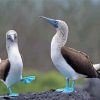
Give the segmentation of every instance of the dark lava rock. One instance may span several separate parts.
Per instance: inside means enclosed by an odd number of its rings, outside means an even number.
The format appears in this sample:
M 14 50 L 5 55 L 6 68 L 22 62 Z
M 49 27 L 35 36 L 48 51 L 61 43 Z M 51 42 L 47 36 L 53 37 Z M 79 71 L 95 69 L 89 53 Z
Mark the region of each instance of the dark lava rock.
M 17 97 L 10 97 L 4 96 L 6 97 L 1 97 L 0 100 L 96 100 L 94 97 L 90 96 L 90 94 L 86 91 L 82 89 L 77 89 L 77 91 L 70 94 L 66 94 L 59 92 L 54 91 L 56 90 L 51 90 L 44 92 L 35 93 L 21 94 Z

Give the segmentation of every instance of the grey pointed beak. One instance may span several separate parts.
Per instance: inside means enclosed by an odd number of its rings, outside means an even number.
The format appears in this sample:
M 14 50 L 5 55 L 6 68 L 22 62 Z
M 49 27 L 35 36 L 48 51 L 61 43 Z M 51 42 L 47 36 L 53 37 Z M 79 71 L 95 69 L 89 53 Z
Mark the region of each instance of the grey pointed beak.
M 11 35 L 12 42 L 13 40 L 14 42 L 15 37 L 14 39 L 14 35 Z
M 13 42 L 15 40 L 14 35 L 11 35 L 7 37 L 7 39 Z
M 43 19 L 56 28 L 58 28 L 58 21 L 54 19 L 49 18 L 42 16 L 39 17 Z

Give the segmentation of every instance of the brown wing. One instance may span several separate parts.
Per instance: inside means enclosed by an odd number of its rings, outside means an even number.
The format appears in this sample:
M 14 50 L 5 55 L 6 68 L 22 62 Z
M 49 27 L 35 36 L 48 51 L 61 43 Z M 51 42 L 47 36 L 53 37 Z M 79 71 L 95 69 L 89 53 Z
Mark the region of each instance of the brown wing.
M 68 47 L 64 48 L 66 47 L 62 47 L 61 52 L 63 56 L 67 62 L 77 73 L 85 75 L 89 78 L 93 78 L 98 77 L 98 74 L 94 68 L 92 63 L 89 59 L 89 55 L 88 57 L 87 54 L 84 53 L 76 50 L 72 48 Z
M 0 79 L 4 80 L 5 81 L 7 76 L 9 72 L 10 67 L 10 63 L 8 59 L 4 60 L 1 60 L 0 67 Z

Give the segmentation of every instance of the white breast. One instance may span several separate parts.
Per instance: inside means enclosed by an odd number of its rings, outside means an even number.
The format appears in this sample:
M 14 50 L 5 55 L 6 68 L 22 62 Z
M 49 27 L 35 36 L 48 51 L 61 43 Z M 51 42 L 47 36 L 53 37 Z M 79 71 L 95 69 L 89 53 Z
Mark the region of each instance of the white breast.
M 73 70 L 71 66 L 66 62 L 61 53 L 61 47 L 62 47 L 64 42 L 62 42 L 66 40 L 60 38 L 62 37 L 58 36 L 57 37 L 57 33 L 53 38 L 51 44 L 51 58 L 53 63 L 58 70 L 67 78 L 74 79 L 75 81 L 78 77 L 77 73 Z
M 71 68 L 71 67 L 65 60 L 59 51 L 52 51 L 51 49 L 51 57 L 52 61 L 57 69 L 67 78 L 76 80 L 78 77 L 77 73 Z
M 22 59 L 20 55 L 19 50 L 15 48 L 12 48 L 12 49 L 8 51 L 8 56 L 10 63 L 11 67 L 10 65 L 10 70 L 5 82 L 7 86 L 8 87 L 9 87 L 18 81 L 22 78 L 23 64 Z

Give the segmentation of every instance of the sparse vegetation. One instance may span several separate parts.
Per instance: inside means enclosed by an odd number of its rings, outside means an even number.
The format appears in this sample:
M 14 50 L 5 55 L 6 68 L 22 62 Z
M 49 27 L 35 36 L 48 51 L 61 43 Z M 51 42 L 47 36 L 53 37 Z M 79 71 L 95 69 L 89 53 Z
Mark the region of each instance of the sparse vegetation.
M 45 73 L 44 74 L 36 71 L 35 72 L 31 71 L 33 70 L 29 71 L 30 70 L 24 72 L 24 76 L 32 75 L 33 72 L 35 76 L 36 74 L 36 80 L 31 83 L 32 84 L 27 84 L 27 85 L 20 82 L 16 83 L 13 87 L 13 91 L 16 92 L 22 93 L 33 92 L 45 91 L 51 89 L 61 88 L 65 86 L 65 80 L 63 76 L 57 72 L 56 71 L 52 71 Z M 3 94 L 7 93 L 7 89 L 5 85 L 1 82 L 0 83 L 0 94 Z M 83 82 L 83 80 L 78 80 L 76 84 L 82 84 Z

